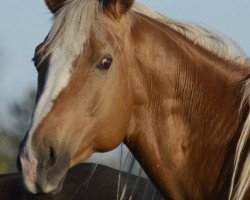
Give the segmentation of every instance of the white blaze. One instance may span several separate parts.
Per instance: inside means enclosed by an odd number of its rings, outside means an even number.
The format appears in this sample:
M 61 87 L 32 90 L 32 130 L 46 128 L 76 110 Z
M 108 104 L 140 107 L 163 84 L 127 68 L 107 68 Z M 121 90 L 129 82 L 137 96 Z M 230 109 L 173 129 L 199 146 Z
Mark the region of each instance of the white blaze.
M 69 81 L 74 62 L 81 53 L 83 53 L 84 47 L 89 37 L 90 31 L 96 20 L 96 14 L 99 7 L 98 1 L 80 0 L 70 0 L 68 4 L 63 7 L 56 15 L 54 19 L 54 24 L 48 38 L 48 54 L 51 54 L 49 65 L 43 90 L 34 112 L 32 123 L 29 133 L 25 151 L 26 151 L 29 157 L 27 161 L 22 160 L 22 163 L 24 178 L 27 182 L 26 186 L 27 186 L 34 192 L 34 180 L 36 172 L 36 167 L 38 162 L 34 160 L 35 156 L 32 146 L 32 137 L 38 126 L 49 113 L 53 107 L 53 103 L 59 94 L 67 85 Z M 28 173 L 29 169 L 32 169 L 32 173 Z

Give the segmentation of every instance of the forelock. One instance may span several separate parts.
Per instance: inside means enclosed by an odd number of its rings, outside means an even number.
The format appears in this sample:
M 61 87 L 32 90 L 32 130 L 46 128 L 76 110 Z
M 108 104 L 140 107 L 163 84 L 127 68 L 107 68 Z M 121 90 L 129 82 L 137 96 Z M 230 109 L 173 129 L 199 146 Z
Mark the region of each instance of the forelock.
M 91 30 L 95 30 L 99 29 L 100 21 L 99 17 L 101 12 L 100 5 L 99 1 L 95 0 L 68 0 L 64 6 L 54 15 L 52 28 L 45 43 L 46 53 L 47 56 L 53 53 L 58 48 L 62 49 L 64 55 L 72 56 L 76 56 L 80 54 L 84 49 L 90 37 Z

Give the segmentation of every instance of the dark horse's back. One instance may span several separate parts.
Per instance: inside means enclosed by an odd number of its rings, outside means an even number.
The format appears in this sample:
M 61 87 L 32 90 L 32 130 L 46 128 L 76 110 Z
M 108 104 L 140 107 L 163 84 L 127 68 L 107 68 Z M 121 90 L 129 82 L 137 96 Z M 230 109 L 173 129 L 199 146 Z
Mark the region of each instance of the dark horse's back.
M 22 185 L 21 176 L 22 175 L 14 173 L 16 174 L 1 175 L 0 178 L 0 199 L 3 200 L 17 200 L 22 199 Z
M 95 166 L 94 164 L 81 164 L 76 167 L 70 170 L 66 177 L 64 185 L 61 192 L 55 195 L 46 196 L 42 195 L 34 195 L 27 193 L 24 189 L 22 184 L 21 175 L 16 173 L 14 174 L 4 175 L 0 176 L 0 199 L 3 200 L 69 200 L 117 200 L 117 192 L 119 172 L 116 170 L 100 165 L 98 165 L 93 173 Z M 137 185 L 132 199 L 137 200 L 142 199 L 144 193 L 149 191 L 145 188 L 147 184 L 147 180 L 140 178 Z M 127 178 L 127 187 L 128 185 L 127 196 L 129 197 L 135 185 L 136 181 L 136 176 L 130 174 Z M 162 199 L 157 192 L 154 198 L 149 198 L 155 200 Z M 126 174 L 122 172 L 121 176 L 126 180 Z M 128 199 L 130 198 L 123 198 Z

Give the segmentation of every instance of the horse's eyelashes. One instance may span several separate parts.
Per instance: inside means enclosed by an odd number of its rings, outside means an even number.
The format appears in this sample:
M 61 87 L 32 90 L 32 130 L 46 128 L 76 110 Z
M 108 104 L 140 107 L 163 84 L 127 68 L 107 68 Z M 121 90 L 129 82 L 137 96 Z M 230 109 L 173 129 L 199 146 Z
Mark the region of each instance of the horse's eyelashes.
M 98 69 L 103 70 L 108 70 L 111 66 L 113 60 L 112 60 L 111 56 L 105 56 L 97 66 Z

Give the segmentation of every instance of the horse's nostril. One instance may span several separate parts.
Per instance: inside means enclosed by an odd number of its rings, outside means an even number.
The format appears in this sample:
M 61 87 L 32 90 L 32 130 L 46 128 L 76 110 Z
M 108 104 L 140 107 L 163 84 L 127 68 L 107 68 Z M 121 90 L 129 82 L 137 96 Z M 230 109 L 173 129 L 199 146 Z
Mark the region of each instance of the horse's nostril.
M 44 164 L 45 167 L 52 167 L 56 162 L 56 154 L 55 149 L 51 146 L 49 146 L 48 151 L 46 158 L 46 162 Z
M 50 150 L 50 156 L 51 166 L 55 164 L 56 160 L 56 153 L 54 148 L 50 146 L 49 148 Z

